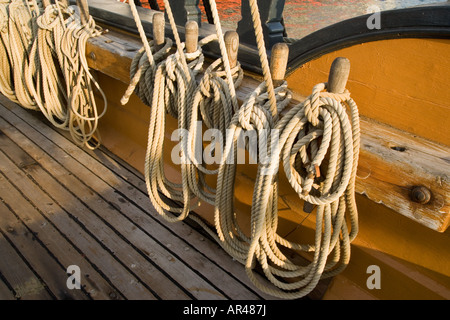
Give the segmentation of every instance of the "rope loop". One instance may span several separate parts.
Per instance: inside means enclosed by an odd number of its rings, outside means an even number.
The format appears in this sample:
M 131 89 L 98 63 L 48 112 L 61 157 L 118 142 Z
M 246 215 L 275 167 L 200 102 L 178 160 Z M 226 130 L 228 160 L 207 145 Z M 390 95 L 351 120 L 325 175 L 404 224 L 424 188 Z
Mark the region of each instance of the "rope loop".
M 205 125 L 209 128 L 213 128 L 221 130 L 222 134 L 225 134 L 225 130 L 230 122 L 233 111 L 233 104 L 228 82 L 227 74 L 224 68 L 222 59 L 217 59 L 206 69 L 202 78 L 198 85 L 193 104 L 193 110 L 195 110 L 199 107 Z M 243 71 L 239 63 L 231 70 L 233 85 L 236 88 L 240 86 L 243 78 Z

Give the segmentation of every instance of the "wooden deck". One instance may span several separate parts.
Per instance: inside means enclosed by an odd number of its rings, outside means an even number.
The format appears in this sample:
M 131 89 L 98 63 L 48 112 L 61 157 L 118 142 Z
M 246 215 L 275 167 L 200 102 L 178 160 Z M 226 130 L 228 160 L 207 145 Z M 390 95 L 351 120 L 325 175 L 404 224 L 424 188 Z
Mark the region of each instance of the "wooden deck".
M 165 222 L 153 209 L 147 196 L 144 179 L 141 174 L 103 148 L 94 152 L 76 147 L 67 136 L 51 127 L 41 118 L 39 113 L 25 110 L 0 95 L 0 299 L 145 299 L 176 300 L 195 299 L 255 300 L 271 298 L 256 291 L 248 280 L 242 265 L 232 259 L 215 243 L 202 234 L 199 230 L 185 223 L 171 224 Z M 81 273 L 81 289 L 68 289 L 66 282 L 69 276 L 66 269 L 72 265 L 79 266 Z

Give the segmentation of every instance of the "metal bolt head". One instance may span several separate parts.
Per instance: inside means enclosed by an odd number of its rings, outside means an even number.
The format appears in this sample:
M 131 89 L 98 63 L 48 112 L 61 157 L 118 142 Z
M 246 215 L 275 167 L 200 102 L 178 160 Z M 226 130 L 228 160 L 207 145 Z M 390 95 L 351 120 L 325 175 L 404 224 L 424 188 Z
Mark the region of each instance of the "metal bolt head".
M 431 199 L 431 193 L 429 189 L 425 187 L 421 186 L 416 186 L 411 189 L 410 196 L 412 200 L 413 201 L 421 204 L 425 204 L 429 202 Z

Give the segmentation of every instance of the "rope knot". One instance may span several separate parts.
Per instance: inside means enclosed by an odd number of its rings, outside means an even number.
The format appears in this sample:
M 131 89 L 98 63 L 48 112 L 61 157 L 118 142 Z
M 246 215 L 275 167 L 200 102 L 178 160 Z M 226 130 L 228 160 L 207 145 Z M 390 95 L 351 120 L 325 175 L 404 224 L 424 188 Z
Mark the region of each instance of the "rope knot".
M 319 108 L 321 104 L 320 99 L 322 92 L 325 88 L 325 83 L 321 83 L 314 86 L 312 94 L 309 97 L 305 102 L 304 111 L 309 123 L 311 123 L 314 127 L 318 126 L 320 121 L 319 119 L 319 115 L 320 111 Z
M 268 95 L 266 89 L 264 81 L 252 92 L 248 98 L 241 107 L 238 112 L 239 123 L 243 129 L 248 130 L 260 129 L 265 126 L 266 123 L 268 123 L 268 127 L 273 128 L 274 120 L 270 111 L 266 106 L 270 103 L 268 100 Z

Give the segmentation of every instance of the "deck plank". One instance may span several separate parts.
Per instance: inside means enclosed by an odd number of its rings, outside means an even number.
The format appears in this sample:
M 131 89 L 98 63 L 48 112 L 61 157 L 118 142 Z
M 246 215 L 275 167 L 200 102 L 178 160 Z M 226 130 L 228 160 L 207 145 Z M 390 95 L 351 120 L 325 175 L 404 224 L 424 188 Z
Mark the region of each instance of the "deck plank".
M 0 259 L 0 272 L 11 288 L 12 292 L 3 281 L 0 282 L 4 285 L 0 289 L 0 297 L 2 300 L 10 296 L 14 299 L 31 300 L 39 299 L 40 300 L 47 300 L 52 298 L 43 284 L 7 240 L 5 236 L 0 231 L 0 257 L 9 257 L 6 259 Z M 4 203 L 0 202 L 0 211 L 9 211 L 9 210 Z M 6 293 L 5 288 L 12 294 L 10 295 Z
M 66 285 L 67 276 L 66 271 L 55 259 L 38 240 L 38 238 L 9 210 L 5 210 L 5 204 L 2 204 L 2 208 L 0 208 L 0 221 L 1 219 L 0 229 L 4 235 L 7 234 L 9 239 L 36 272 L 55 297 L 62 300 L 70 299 L 81 300 L 86 300 L 88 297 L 82 292 L 78 290 L 69 290 Z M 0 186 L 0 196 L 3 202 L 11 204 L 12 203 L 18 204 L 16 210 L 30 210 L 29 205 L 26 199 L 17 198 L 15 190 L 3 180 Z M 39 283 L 32 282 L 28 290 L 33 291 L 36 285 L 39 291 Z
M 12 291 L 11 291 L 2 279 L 0 277 L 0 300 L 3 301 L 15 300 L 16 298 Z
M 237 277 L 219 262 L 212 261 L 210 256 L 204 254 L 196 245 L 209 247 L 208 251 L 217 253 L 219 247 L 186 224 L 177 224 L 185 231 L 180 235 L 159 220 L 154 211 L 149 205 L 149 201 L 142 188 L 146 189 L 142 178 L 135 175 L 105 153 L 88 153 L 74 145 L 63 136 L 20 107 L 8 104 L 8 108 L 0 107 L 0 128 L 27 156 L 16 154 L 16 166 L 27 176 L 41 186 L 56 185 L 50 190 L 45 190 L 51 202 L 57 203 L 59 207 L 70 211 L 81 206 L 84 210 L 76 210 L 74 220 L 100 239 L 120 259 L 127 259 L 122 256 L 131 255 L 123 264 L 135 273 L 139 274 L 139 280 L 152 286 L 159 282 L 153 278 L 155 273 L 161 272 L 179 291 L 171 296 L 158 293 L 162 299 L 183 299 L 191 297 L 197 299 L 261 299 L 261 295 L 257 293 L 245 282 L 240 280 L 245 274 L 242 266 L 223 253 L 217 255 L 227 259 L 226 264 L 238 266 L 241 274 Z M 119 174 L 98 162 L 102 157 L 110 167 L 121 168 Z M 192 244 L 182 235 L 194 235 L 198 242 Z M 118 247 L 115 243 L 121 241 L 128 244 L 128 249 Z M 71 235 L 65 234 L 75 245 L 76 231 Z M 136 181 L 140 188 L 128 182 L 130 176 Z M 67 225 L 59 221 L 58 228 L 67 229 Z M 111 229 L 109 233 L 103 230 L 105 223 Z M 150 262 L 155 264 L 152 270 Z M 40 211 L 45 212 L 45 205 Z M 160 284 L 166 290 L 167 286 Z
M 28 124 L 63 148 L 65 152 L 91 171 L 91 173 L 86 172 L 86 176 L 93 174 L 102 179 L 109 187 L 114 188 L 116 195 L 111 196 L 110 200 L 113 206 L 122 208 L 122 212 L 128 216 L 131 220 L 139 222 L 139 227 L 149 234 L 153 235 L 161 242 L 169 246 L 171 251 L 183 261 L 188 261 L 189 265 L 218 286 L 232 299 L 261 299 L 259 298 L 273 299 L 273 297 L 255 291 L 242 266 L 234 260 L 214 242 L 205 241 L 205 235 L 193 229 L 190 225 L 183 223 L 170 224 L 155 212 L 148 198 L 144 179 L 141 173 L 122 161 L 106 150 L 88 151 L 77 147 L 63 135 L 58 134 L 39 119 L 30 117 L 26 111 L 19 107 L 11 107 L 12 112 L 26 120 Z M 267 280 L 262 277 L 257 277 L 263 282 Z M 73 167 L 66 162 L 64 166 Z M 135 210 L 136 205 L 141 210 Z
M 66 267 L 73 265 L 79 266 L 82 271 L 82 279 L 83 289 L 92 299 L 122 299 L 122 295 L 95 270 L 101 269 L 111 274 L 118 273 L 110 266 L 114 264 L 113 258 L 109 258 L 101 254 L 102 248 L 74 221 L 68 215 L 57 203 L 41 190 L 46 187 L 37 185 L 27 177 L 25 173 L 9 159 L 4 154 L 0 153 L 0 170 L 7 173 L 9 179 L 15 186 L 31 203 L 28 210 L 15 211 L 24 223 L 46 246 L 59 261 Z M 27 155 L 22 150 L 13 150 L 18 147 L 10 140 L 0 136 L 1 150 L 13 159 L 26 159 Z M 35 164 L 25 166 L 30 170 L 43 170 Z M 18 204 L 13 202 L 10 206 L 14 208 Z M 6 181 L 5 185 L 9 185 L 13 188 L 10 182 Z M 64 236 L 57 228 L 65 232 Z M 16 197 L 21 195 L 16 191 Z M 91 262 L 87 261 L 90 256 Z M 92 261 L 96 263 L 91 265 Z
M 8 128 L 4 121 L 0 120 L 0 128 L 16 142 L 18 141 L 29 151 L 31 155 L 47 163 L 47 168 L 53 176 L 38 167 L 23 167 L 26 173 L 41 184 L 52 196 L 52 201 L 69 211 L 73 217 L 77 221 L 87 229 L 89 233 L 96 236 L 101 244 L 111 253 L 121 261 L 122 266 L 114 265 L 110 259 L 102 265 L 104 272 L 108 272 L 112 278 L 124 284 L 118 284 L 129 299 L 155 299 L 154 295 L 143 287 L 141 283 L 150 283 L 158 296 L 164 299 L 183 299 L 187 298 L 183 291 L 158 270 L 126 241 L 113 229 L 108 227 L 102 219 L 96 215 L 96 212 L 105 210 L 104 215 L 113 214 L 115 209 L 103 201 L 101 207 L 98 202 L 101 201 L 95 193 L 85 188 L 72 174 L 56 164 L 55 161 L 13 127 Z M 72 191 L 76 188 L 80 188 L 83 193 L 78 193 L 78 198 L 58 183 L 62 181 L 66 181 L 67 185 L 71 186 Z M 75 232 L 74 241 L 78 239 Z M 134 275 L 129 275 L 132 269 Z

